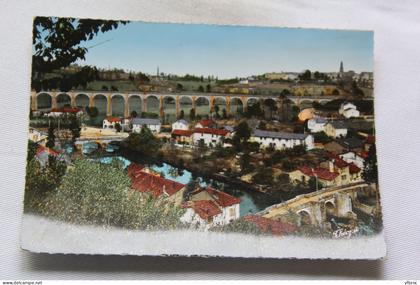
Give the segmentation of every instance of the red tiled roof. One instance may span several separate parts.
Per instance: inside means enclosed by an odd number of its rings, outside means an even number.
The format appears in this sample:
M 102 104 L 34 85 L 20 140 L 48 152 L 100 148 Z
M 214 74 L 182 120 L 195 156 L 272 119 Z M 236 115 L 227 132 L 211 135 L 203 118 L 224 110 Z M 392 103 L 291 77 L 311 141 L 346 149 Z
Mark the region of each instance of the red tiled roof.
M 108 116 L 110 117 L 106 117 L 106 120 L 112 123 L 113 122 L 121 122 L 122 120 L 121 118 L 117 117 L 112 117 Z
M 189 136 L 187 137 L 191 136 L 192 132 L 188 130 L 181 130 L 177 129 L 172 131 L 172 135 L 185 136 Z
M 219 209 L 219 208 L 213 201 L 207 200 L 200 200 L 196 201 L 192 201 L 190 206 L 195 212 L 197 214 L 203 219 L 207 220 L 208 218 L 219 214 L 223 212 Z
M 78 108 L 63 107 L 61 108 L 52 108 L 51 111 L 52 112 L 71 113 L 77 113 L 82 110 Z
M 140 172 L 144 169 L 144 166 L 139 164 L 138 164 L 131 162 L 127 169 L 128 171 L 128 175 L 131 179 L 135 178 L 138 174 Z
M 201 125 L 206 128 L 207 127 L 209 127 L 216 124 L 215 123 L 213 120 L 209 119 L 202 119 L 200 122 Z
M 161 196 L 165 192 L 170 196 L 171 196 L 180 190 L 185 187 L 185 185 L 172 180 L 166 179 L 156 175 L 147 173 L 142 171 L 138 171 L 132 179 L 132 189 L 141 192 L 145 193 L 150 191 L 155 198 Z
M 220 129 L 208 128 L 195 128 L 194 131 L 194 133 L 200 133 L 211 134 L 215 135 L 224 136 L 228 134 L 229 132 L 225 130 Z
M 368 152 L 364 151 L 362 151 L 357 155 L 359 155 L 363 158 L 366 159 L 368 156 Z
M 50 148 L 46 147 L 40 145 L 37 150 L 36 154 L 38 155 L 43 152 L 47 152 L 50 155 L 56 156 L 60 153 Z
M 317 167 L 312 170 L 310 167 L 306 166 L 303 166 L 298 168 L 300 171 L 306 175 L 311 177 L 315 177 L 315 175 L 319 178 L 325 180 L 331 181 L 335 179 L 339 174 L 335 172 L 331 172 L 324 168 Z
M 279 221 L 272 220 L 261 216 L 255 215 L 246 215 L 243 219 L 256 225 L 262 232 L 269 233 L 276 235 L 282 235 L 292 233 L 296 231 L 297 231 L 297 227 L 294 225 L 290 223 L 286 223 Z
M 331 152 L 328 152 L 327 155 L 334 164 L 336 166 L 339 168 L 343 168 L 348 166 L 349 164 L 337 155 Z
M 362 170 L 361 169 L 353 163 L 350 163 L 349 166 L 349 171 L 351 174 L 358 173 Z
M 239 204 L 241 200 L 240 199 L 221 191 L 219 191 L 210 187 L 209 187 L 205 189 L 216 201 L 219 205 L 223 207 L 227 207 L 235 204 Z

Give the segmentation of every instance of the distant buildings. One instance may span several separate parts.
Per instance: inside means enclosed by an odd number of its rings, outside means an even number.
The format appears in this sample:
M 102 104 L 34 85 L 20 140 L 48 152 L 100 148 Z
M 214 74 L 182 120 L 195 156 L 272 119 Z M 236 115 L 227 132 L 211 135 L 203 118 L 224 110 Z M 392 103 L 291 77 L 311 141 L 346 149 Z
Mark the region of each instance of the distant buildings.
M 346 124 L 342 121 L 329 121 L 325 126 L 325 132 L 329 137 L 336 138 L 345 137 L 347 134 L 348 130 Z
M 172 130 L 188 130 L 189 128 L 189 123 L 185 120 L 181 119 L 176 121 L 172 124 Z
M 339 114 L 340 114 L 346 118 L 358 117 L 360 116 L 360 112 L 358 111 L 356 106 L 354 104 L 347 102 L 346 103 L 342 103 L 339 109 Z
M 313 133 L 321 132 L 325 131 L 325 127 L 328 122 L 327 119 L 317 116 L 315 116 L 315 117 L 309 120 L 308 121 L 307 126 L 308 124 L 308 129 Z
M 145 126 L 150 129 L 152 133 L 160 133 L 161 129 L 161 123 L 159 119 L 143 118 L 133 118 L 131 122 L 132 126 L 132 132 L 136 133 L 140 133 L 142 128 Z
M 240 199 L 223 192 L 207 187 L 195 191 L 191 193 L 188 201 L 182 206 L 187 209 L 185 213 L 181 218 L 181 221 L 189 224 L 200 229 L 207 229 L 214 226 L 223 226 L 239 218 L 240 214 Z
M 314 148 L 314 140 L 312 135 L 307 134 L 303 134 L 280 132 L 268 131 L 255 129 L 251 134 L 250 141 L 259 143 L 262 148 L 267 148 L 272 147 L 276 149 L 280 150 L 288 148 L 292 148 L 299 145 L 304 145 L 308 151 Z
M 192 143 L 197 146 L 201 144 L 209 147 L 219 145 L 223 145 L 224 141 L 224 139 L 229 132 L 226 130 L 211 128 L 196 128 L 193 130 L 192 137 Z
M 151 195 L 155 198 L 161 197 L 166 199 L 170 202 L 174 203 L 175 206 L 179 206 L 182 204 L 183 196 L 185 189 L 185 185 L 181 183 L 171 180 L 163 178 L 158 174 L 151 172 L 147 169 L 140 165 L 133 163 L 131 163 L 128 168 L 128 175 L 132 182 L 131 187 L 134 191 L 136 191 L 150 195 Z
M 113 117 L 109 116 L 110 117 L 106 117 L 103 121 L 103 129 L 115 129 L 115 125 L 118 124 L 122 125 L 122 118 L 117 117 Z

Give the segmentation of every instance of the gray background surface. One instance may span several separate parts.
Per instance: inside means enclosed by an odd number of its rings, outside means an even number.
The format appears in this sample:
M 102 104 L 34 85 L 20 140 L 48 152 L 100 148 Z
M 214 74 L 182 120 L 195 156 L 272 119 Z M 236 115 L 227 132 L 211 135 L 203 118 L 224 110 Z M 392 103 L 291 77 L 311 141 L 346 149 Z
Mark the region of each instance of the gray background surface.
M 235 1 L 182 1 L 106 0 L 22 1 L 0 0 L 0 21 L 1 48 L 0 59 L 0 104 L 1 108 L 0 189 L 1 193 L 0 206 L 1 239 L 0 246 L 0 278 L 25 279 L 145 279 L 172 279 L 189 278 L 212 279 L 277 279 L 313 278 L 420 279 L 419 172 L 420 139 L 418 117 L 420 110 L 420 1 L 365 1 L 361 0 L 345 1 L 257 1 L 253 0 Z M 33 254 L 19 250 L 19 240 L 24 182 L 24 170 L 29 103 L 32 17 L 36 15 L 85 17 L 170 22 L 250 25 L 375 30 L 375 79 L 377 142 L 380 171 L 380 181 L 388 255 L 385 261 L 278 260 L 166 257 L 104 256 L 88 256 Z

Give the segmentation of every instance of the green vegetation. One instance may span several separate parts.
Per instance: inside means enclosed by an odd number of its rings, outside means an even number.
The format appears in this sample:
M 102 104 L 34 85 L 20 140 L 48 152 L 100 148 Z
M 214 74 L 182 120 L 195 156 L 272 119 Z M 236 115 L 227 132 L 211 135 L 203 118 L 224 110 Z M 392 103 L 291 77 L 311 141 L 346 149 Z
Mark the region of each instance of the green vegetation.
M 378 181 L 377 157 L 376 154 L 376 145 L 374 144 L 372 145 L 371 145 L 368 152 L 368 156 L 366 159 L 364 167 L 362 174 L 363 179 L 367 182 L 372 183 L 377 183 Z
M 173 229 L 181 227 L 180 218 L 184 210 L 173 206 L 161 199 L 156 199 L 128 189 L 130 185 L 130 181 L 120 162 L 115 161 L 110 164 L 103 164 L 83 159 L 79 159 L 74 162 L 74 166 L 63 177 L 60 185 L 57 190 L 51 193 L 38 208 L 41 214 L 56 219 L 72 223 L 87 224 L 96 224 L 110 226 L 117 226 L 126 228 L 144 230 Z
M 211 228 L 211 231 L 229 233 L 239 233 L 257 235 L 261 235 L 262 233 L 260 229 L 254 224 L 243 219 L 237 219 L 226 225 Z
M 92 39 L 99 33 L 103 33 L 116 28 L 121 24 L 126 24 L 126 21 L 115 21 L 67 18 L 45 17 L 35 17 L 33 25 L 33 47 L 34 51 L 32 57 L 32 88 L 38 91 L 42 90 L 59 89 L 63 91 L 68 91 L 79 86 L 86 88 L 88 82 L 95 80 L 98 76 L 97 68 L 86 66 L 74 72 L 70 72 L 59 74 L 53 72 L 68 66 L 79 59 L 84 59 L 87 52 L 88 48 L 82 46 L 81 43 Z M 53 76 L 45 76 L 49 74 Z
M 131 133 L 127 139 L 122 142 L 129 150 L 141 153 L 145 155 L 149 155 L 154 154 L 160 149 L 161 143 L 145 125 L 141 129 L 140 133 Z

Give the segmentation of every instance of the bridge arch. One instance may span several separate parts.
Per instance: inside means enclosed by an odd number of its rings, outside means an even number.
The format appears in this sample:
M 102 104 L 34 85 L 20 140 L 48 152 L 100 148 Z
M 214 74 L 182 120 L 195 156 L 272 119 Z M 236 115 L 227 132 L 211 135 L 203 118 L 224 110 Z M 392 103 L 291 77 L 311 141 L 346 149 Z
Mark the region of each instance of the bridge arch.
M 36 95 L 37 104 L 37 108 L 40 109 L 48 109 L 52 108 L 52 96 L 50 93 L 46 92 L 41 92 Z
M 226 98 L 219 96 L 218 96 L 214 98 L 214 112 L 217 113 L 216 115 L 222 116 L 223 112 L 224 109 L 226 111 L 224 112 L 229 112 L 227 104 L 227 102 Z
M 80 107 L 84 108 L 90 105 L 90 97 L 85 93 L 78 93 L 76 94 L 75 95 L 75 103 L 76 107 Z
M 328 200 L 324 202 L 325 210 L 326 214 L 329 215 L 335 215 L 335 212 L 336 206 L 333 200 L 331 199 L 332 200 Z
M 67 107 L 71 107 L 71 96 L 67 93 L 58 93 L 56 96 L 56 100 L 57 108 Z
M 202 96 L 201 97 L 197 97 L 197 98 L 195 101 L 196 111 L 196 115 L 205 116 L 209 114 L 210 112 L 210 102 L 209 98 Z
M 304 209 L 297 212 L 297 213 L 299 217 L 299 224 L 300 226 L 305 225 L 310 225 L 312 224 L 312 220 L 310 212 L 307 210 Z
M 143 109 L 143 105 L 142 98 L 139 94 L 130 94 L 128 97 L 127 101 L 129 114 L 131 117 L 131 115 L 134 111 L 139 117 L 141 114 Z
M 243 113 L 244 109 L 243 102 L 241 99 L 242 98 L 234 97 L 230 99 L 230 113 L 235 114 L 239 114 Z
M 164 96 L 163 99 L 163 107 L 165 119 L 165 122 L 171 122 L 175 121 L 177 116 L 176 111 L 176 98 L 173 96 L 169 96 L 171 95 L 167 96 Z
M 160 98 L 156 95 L 147 95 L 145 99 L 145 105 L 147 112 L 159 114 L 160 110 Z
M 112 116 L 123 117 L 125 114 L 124 109 L 125 111 L 125 105 L 126 103 L 123 94 L 117 94 L 112 94 L 111 97 L 111 104 Z
M 187 96 L 180 96 L 179 99 L 179 105 L 180 113 L 183 113 L 186 118 L 188 117 L 190 113 L 194 106 L 193 105 L 193 100 L 191 97 Z
M 96 107 L 98 111 L 98 117 L 97 115 L 98 122 L 101 118 L 103 120 L 106 116 L 107 115 L 108 103 L 108 99 L 106 95 L 101 93 L 98 93 L 93 95 L 93 100 L 92 98 L 93 103 L 93 107 Z

